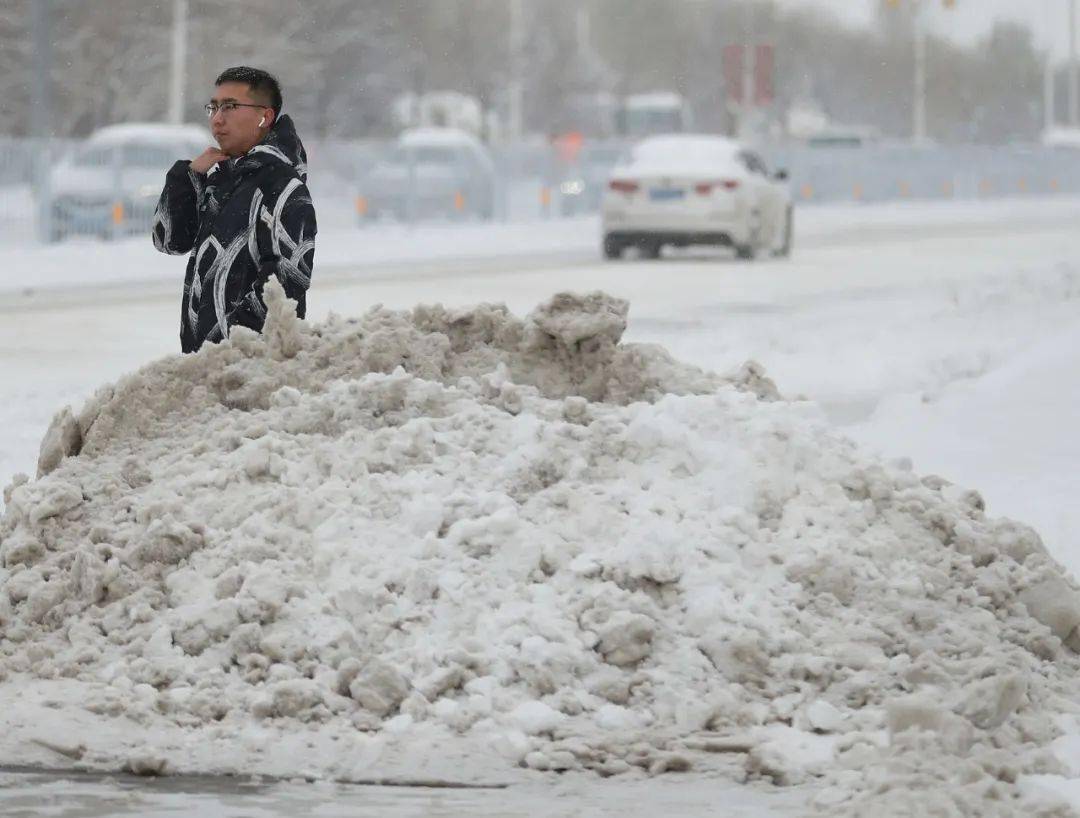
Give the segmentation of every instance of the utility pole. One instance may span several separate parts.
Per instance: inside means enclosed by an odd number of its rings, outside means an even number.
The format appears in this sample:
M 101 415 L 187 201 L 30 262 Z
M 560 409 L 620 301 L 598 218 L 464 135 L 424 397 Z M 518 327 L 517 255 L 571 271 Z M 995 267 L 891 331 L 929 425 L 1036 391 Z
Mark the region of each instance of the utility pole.
M 1068 26 L 1069 30 L 1069 65 L 1068 72 L 1069 78 L 1068 82 L 1069 94 L 1069 125 L 1074 128 L 1080 126 L 1080 75 L 1078 75 L 1077 54 L 1077 0 L 1069 0 Z
M 50 143 L 52 134 L 51 111 L 51 79 L 52 57 L 50 28 L 51 20 L 51 0 L 36 0 L 31 3 L 31 40 L 33 49 L 31 63 L 31 135 L 37 141 L 34 166 L 34 184 L 37 232 L 40 240 L 47 241 L 51 233 L 51 197 L 49 181 L 50 165 Z
M 182 124 L 184 115 L 184 97 L 186 66 L 188 14 L 188 0 L 173 0 L 172 42 L 170 68 L 170 86 L 168 120 L 171 124 Z
M 914 92 L 913 115 L 913 140 L 916 145 L 922 145 L 926 140 L 926 59 L 927 33 L 922 14 L 922 3 L 917 2 L 914 11 Z
M 1053 49 L 1052 42 L 1048 42 L 1044 59 L 1044 81 L 1043 86 L 1044 108 L 1044 133 L 1048 133 L 1054 128 L 1056 119 L 1055 102 L 1055 85 Z M 1044 0 L 1044 8 L 1048 34 L 1053 31 L 1052 9 L 1054 0 Z
M 509 90 L 508 130 L 511 141 L 519 141 L 524 131 L 523 114 L 524 21 L 523 0 L 510 0 L 510 20 L 509 43 L 511 67 L 511 82 Z
M 753 107 L 754 83 L 754 78 L 753 74 L 755 57 L 754 36 L 754 4 L 748 0 L 744 0 L 743 5 L 744 14 L 743 23 L 742 97 L 742 105 L 739 120 L 739 138 L 745 141 L 751 139 L 751 119 Z
M 912 137 L 915 144 L 925 143 L 927 136 L 926 99 L 927 93 L 927 42 L 928 32 L 924 12 L 927 0 L 910 0 L 912 7 L 911 17 L 913 30 L 914 50 L 913 58 L 914 68 L 913 92 Z M 957 0 L 941 0 L 941 6 L 949 11 L 957 6 Z M 901 8 L 901 0 L 886 0 L 888 7 L 896 9 Z M 1076 0 L 1070 0 L 1074 5 Z
M 1044 86 L 1043 90 L 1044 104 L 1044 131 L 1048 132 L 1055 127 L 1055 89 L 1054 66 L 1052 51 L 1048 47 L 1044 60 Z
M 575 33 L 576 33 L 576 43 L 579 55 L 586 55 L 590 53 L 591 47 L 591 19 L 588 7 L 582 7 L 577 10 Z
M 51 0 L 37 0 L 30 4 L 31 16 L 32 61 L 31 94 L 32 99 L 31 118 L 31 136 L 40 139 L 47 139 L 51 134 L 51 84 L 50 80 L 52 61 L 50 29 Z

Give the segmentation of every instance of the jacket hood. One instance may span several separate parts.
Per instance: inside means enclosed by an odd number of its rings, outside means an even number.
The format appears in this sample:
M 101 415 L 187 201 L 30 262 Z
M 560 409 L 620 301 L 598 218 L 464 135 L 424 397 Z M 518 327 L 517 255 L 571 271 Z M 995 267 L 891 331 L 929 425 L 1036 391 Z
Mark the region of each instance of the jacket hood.
M 250 162 L 260 165 L 270 162 L 280 162 L 294 168 L 301 180 L 306 183 L 307 179 L 307 159 L 306 152 L 289 115 L 280 115 L 275 121 L 264 140 L 249 151 L 240 161 L 246 164 Z

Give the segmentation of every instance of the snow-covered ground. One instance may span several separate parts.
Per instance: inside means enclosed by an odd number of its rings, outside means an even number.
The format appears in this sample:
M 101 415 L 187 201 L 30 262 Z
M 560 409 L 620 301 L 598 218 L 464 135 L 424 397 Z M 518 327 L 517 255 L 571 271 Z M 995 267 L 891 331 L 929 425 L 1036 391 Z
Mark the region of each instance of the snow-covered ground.
M 327 231 L 320 239 L 310 318 L 359 314 L 376 304 L 405 309 L 421 302 L 459 306 L 497 300 L 521 315 L 558 290 L 603 290 L 631 301 L 627 340 L 662 344 L 678 359 L 726 372 L 749 359 L 758 360 L 786 396 L 805 396 L 817 402 L 846 435 L 890 458 L 911 458 L 916 474 L 935 473 L 983 493 L 990 514 L 1013 517 L 1035 526 L 1056 558 L 1080 574 L 1079 439 L 1074 430 L 1075 403 L 1080 394 L 1080 198 L 1038 200 L 816 208 L 801 211 L 795 257 L 783 262 L 737 263 L 721 253 L 679 253 L 658 262 L 600 263 L 596 225 L 590 220 L 512 225 Z M 0 391 L 0 483 L 34 469 L 38 443 L 54 411 L 66 402 L 78 406 L 97 386 L 175 349 L 181 259 L 158 256 L 144 243 L 79 242 L 57 247 L 0 251 L 0 352 L 4 376 Z M 1067 792 L 1070 780 L 1046 778 L 1028 784 Z M 1060 750 L 1078 773 L 1076 745 L 1063 740 Z

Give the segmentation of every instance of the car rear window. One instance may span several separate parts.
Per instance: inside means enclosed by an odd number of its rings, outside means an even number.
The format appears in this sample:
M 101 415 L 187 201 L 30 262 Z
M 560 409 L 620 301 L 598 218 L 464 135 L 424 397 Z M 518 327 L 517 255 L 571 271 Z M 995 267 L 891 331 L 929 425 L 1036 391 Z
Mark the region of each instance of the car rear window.
M 730 143 L 720 141 L 689 139 L 659 139 L 644 141 L 633 149 L 633 158 L 638 161 L 657 162 L 676 160 L 683 162 L 693 162 L 716 163 L 735 160 L 736 151 Z

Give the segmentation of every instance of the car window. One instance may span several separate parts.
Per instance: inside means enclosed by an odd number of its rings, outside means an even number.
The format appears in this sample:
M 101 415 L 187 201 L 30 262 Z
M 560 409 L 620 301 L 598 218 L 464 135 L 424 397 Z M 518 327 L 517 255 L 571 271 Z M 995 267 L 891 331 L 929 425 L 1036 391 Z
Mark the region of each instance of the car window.
M 459 161 L 459 152 L 453 148 L 437 146 L 401 146 L 394 151 L 393 162 L 400 164 L 407 164 L 410 160 L 422 164 L 452 165 Z
M 764 176 L 768 176 L 768 169 L 761 157 L 754 153 L 749 151 L 745 151 L 739 154 L 739 159 L 745 167 L 753 173 Z
M 122 164 L 126 167 L 153 168 L 168 168 L 176 159 L 180 158 L 179 153 L 180 149 L 176 147 L 171 148 L 167 146 L 142 144 L 138 143 L 130 143 L 123 146 L 121 154 Z
M 78 152 L 75 157 L 74 162 L 74 166 L 87 168 L 100 167 L 106 167 L 111 165 L 112 157 L 112 151 L 110 147 L 88 147 Z

